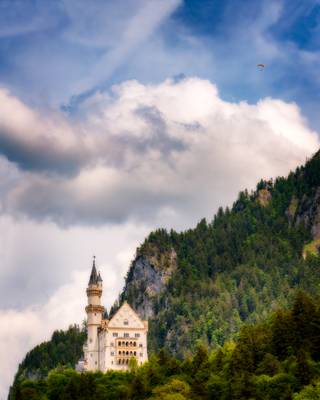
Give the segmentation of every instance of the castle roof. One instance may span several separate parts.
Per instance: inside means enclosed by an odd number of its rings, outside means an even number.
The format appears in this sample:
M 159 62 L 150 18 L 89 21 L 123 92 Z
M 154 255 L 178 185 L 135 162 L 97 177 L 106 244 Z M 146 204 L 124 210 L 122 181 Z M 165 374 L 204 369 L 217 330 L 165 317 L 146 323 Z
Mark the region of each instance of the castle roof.
M 97 284 L 99 280 L 101 280 L 102 280 L 100 275 L 100 273 L 98 277 L 97 271 L 95 265 L 95 255 L 93 258 L 93 263 L 91 272 L 89 281 L 89 285 L 93 284 Z M 100 279 L 98 278 L 100 277 Z
M 126 328 L 127 326 L 128 325 L 124 323 L 125 319 L 126 321 L 130 320 L 133 326 L 136 328 L 140 329 L 145 327 L 145 323 L 143 323 L 147 321 L 143 321 L 140 317 L 126 301 L 124 301 L 124 302 L 121 306 L 113 316 L 108 323 L 108 327 L 113 328 L 115 327 L 120 328 Z

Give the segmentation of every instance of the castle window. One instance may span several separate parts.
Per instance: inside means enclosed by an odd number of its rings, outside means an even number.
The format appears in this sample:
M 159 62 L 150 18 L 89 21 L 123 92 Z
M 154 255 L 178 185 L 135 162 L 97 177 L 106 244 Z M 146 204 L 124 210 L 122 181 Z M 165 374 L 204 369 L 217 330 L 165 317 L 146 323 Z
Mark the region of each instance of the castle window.
M 117 332 L 113 332 L 113 337 L 118 337 L 118 333 Z
M 130 345 L 129 344 L 129 342 L 126 342 L 126 346 Z
M 135 333 L 135 338 L 139 338 L 140 337 L 140 333 Z
M 112 342 L 110 344 L 112 348 L 114 346 L 114 342 Z
M 132 346 L 132 342 L 130 342 L 130 346 Z
M 124 333 L 124 337 L 127 338 L 129 337 L 129 333 Z
M 110 356 L 114 356 L 114 352 L 109 353 L 112 355 Z
M 136 356 L 136 351 L 134 351 L 134 356 Z
M 129 323 L 127 319 L 124 320 L 124 325 L 128 325 Z
M 136 342 L 134 342 L 133 345 L 136 346 Z
M 91 339 L 90 337 L 89 342 L 92 343 L 92 338 Z
M 141 344 L 140 342 L 139 347 L 143 347 L 142 342 Z
M 122 345 L 123 346 L 125 346 L 125 342 L 123 340 Z
M 127 365 L 129 361 L 129 360 L 127 358 L 126 363 Z
M 143 353 L 140 353 L 140 357 L 144 356 L 143 355 Z

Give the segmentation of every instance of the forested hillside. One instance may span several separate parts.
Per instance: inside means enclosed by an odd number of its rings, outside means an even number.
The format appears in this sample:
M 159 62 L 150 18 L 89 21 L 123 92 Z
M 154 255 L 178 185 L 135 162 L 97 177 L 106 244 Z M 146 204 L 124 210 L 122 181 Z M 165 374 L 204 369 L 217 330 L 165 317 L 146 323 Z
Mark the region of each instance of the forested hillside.
M 211 222 L 203 220 L 193 229 L 180 233 L 162 230 L 151 233 L 139 249 L 128 273 L 124 290 L 119 299 L 120 304 L 125 299 L 150 320 L 149 348 L 154 351 L 165 346 L 171 353 L 183 357 L 193 352 L 198 341 L 209 345 L 222 344 L 226 340 L 237 336 L 243 323 L 262 321 L 272 309 L 282 306 L 289 306 L 296 289 L 301 289 L 313 295 L 320 291 L 320 261 L 317 256 L 320 243 L 320 152 L 286 178 L 278 178 L 274 181 L 261 181 L 252 193 L 242 191 L 231 208 L 220 209 Z M 117 303 L 112 312 L 118 307 Z
M 86 333 L 84 327 L 81 331 L 78 326 L 74 325 L 69 327 L 68 331 L 56 331 L 53 333 L 50 341 L 41 343 L 29 352 L 26 355 L 19 367 L 15 379 L 15 383 L 23 379 L 41 379 L 47 376 L 49 371 L 59 366 L 63 366 L 73 368 L 82 355 L 82 348 L 86 337 Z
M 138 368 L 132 363 L 130 372 L 85 373 L 81 374 L 69 369 L 56 369 L 50 373 L 48 379 L 37 381 L 25 380 L 17 384 L 11 396 L 11 400 L 60 400 L 64 399 L 85 400 L 141 400 L 145 399 L 152 400 L 245 400 L 249 399 L 262 400 L 311 400 L 320 398 L 320 312 L 319 301 L 315 301 L 300 292 L 295 299 L 292 310 L 279 310 L 263 323 L 243 328 L 236 342 L 226 342 L 223 347 L 208 352 L 206 346 L 199 345 L 194 356 L 181 361 L 162 351 L 155 355 L 142 367 Z
M 80 377 L 73 372 L 55 372 L 43 383 L 45 391 L 56 378 L 67 385 L 97 385 L 96 389 L 117 395 L 103 398 L 128 398 L 128 389 L 135 393 L 141 387 L 145 396 L 162 399 L 168 387 L 176 385 L 183 391 L 175 399 L 189 398 L 186 393 L 193 392 L 198 378 L 200 387 L 206 387 L 207 393 L 217 390 L 219 394 L 212 398 L 250 398 L 242 394 L 245 389 L 263 391 L 265 387 L 281 386 L 288 397 L 262 397 L 256 393 L 255 398 L 289 398 L 293 392 L 297 392 L 316 375 L 320 369 L 316 347 L 303 344 L 303 351 L 298 353 L 299 332 L 293 337 L 292 312 L 309 304 L 303 324 L 319 328 L 319 307 L 303 295 L 296 303 L 291 314 L 284 310 L 292 304 L 298 290 L 316 299 L 320 292 L 320 151 L 312 159 L 285 178 L 278 178 L 274 181 L 260 181 L 253 193 L 242 191 L 231 208 L 220 209 L 211 222 L 203 220 L 193 229 L 180 233 L 161 229 L 151 233 L 139 248 L 127 274 L 124 290 L 111 310 L 111 316 L 125 299 L 144 317 L 149 318 L 149 354 L 165 349 L 160 355 L 134 376 L 134 383 L 127 385 L 133 379 L 131 374 L 90 374 Z M 73 366 L 80 356 L 85 334 L 74 328 L 65 334 L 75 339 L 59 342 L 54 334 L 51 342 L 39 346 L 29 353 L 19 369 L 14 390 L 22 377 L 41 378 L 59 364 Z M 40 390 L 38 385 L 24 382 L 15 398 L 20 400 L 23 390 Z M 302 364 L 310 372 L 310 377 L 300 382 L 296 368 L 301 372 Z M 259 325 L 243 329 L 235 351 L 229 340 L 238 338 L 242 326 L 255 323 Z M 207 373 L 200 368 L 199 356 L 211 365 Z M 199 344 L 213 351 L 208 359 L 198 348 Z M 281 308 L 269 323 L 265 323 L 271 313 Z M 240 381 L 248 383 L 242 389 L 237 386 Z M 48 399 L 58 399 L 52 391 Z M 312 331 L 315 338 L 319 341 L 318 334 Z M 147 378 L 149 387 L 145 388 Z M 280 342 L 276 345 L 277 336 Z

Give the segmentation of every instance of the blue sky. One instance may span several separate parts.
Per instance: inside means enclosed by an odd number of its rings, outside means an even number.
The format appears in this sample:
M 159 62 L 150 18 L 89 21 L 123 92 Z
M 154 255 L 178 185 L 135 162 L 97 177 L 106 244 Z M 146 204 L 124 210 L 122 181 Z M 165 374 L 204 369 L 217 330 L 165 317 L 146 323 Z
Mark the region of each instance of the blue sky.
M 260 179 L 285 175 L 320 148 L 319 76 L 320 54 L 320 4 L 318 0 L 51 0 L 0 0 L 0 237 L 0 398 L 4 397 L 18 365 L 27 350 L 49 337 L 54 329 L 62 329 L 84 318 L 85 289 L 93 253 L 104 280 L 104 303 L 108 307 L 114 302 L 123 286 L 123 280 L 137 247 L 151 230 L 161 227 L 180 230 L 192 227 L 202 218 L 211 219 L 219 206 L 232 205 L 240 189 L 252 190 Z M 262 71 L 256 67 L 259 63 L 267 65 Z M 7 356 L 8 345 L 11 350 L 10 361 Z
M 297 1 L 215 0 L 192 0 L 164 2 L 166 7 L 157 4 L 159 19 L 146 24 L 138 21 L 137 15 L 145 5 L 143 1 L 119 1 L 116 6 L 110 1 L 77 2 L 73 1 L 15 0 L 2 0 L 0 7 L 0 82 L 30 104 L 58 106 L 75 104 L 93 90 L 104 90 L 114 83 L 133 78 L 145 83 L 161 81 L 169 77 L 184 75 L 211 79 L 217 85 L 223 98 L 236 101 L 241 100 L 255 101 L 261 97 L 272 96 L 298 103 L 315 128 L 319 123 L 316 111 L 319 98 L 319 81 L 318 74 L 320 33 L 319 29 L 320 5 L 318 0 Z M 262 73 L 256 69 L 256 64 L 262 62 L 268 67 Z M 131 31 L 137 36 L 133 39 L 124 33 L 131 23 Z

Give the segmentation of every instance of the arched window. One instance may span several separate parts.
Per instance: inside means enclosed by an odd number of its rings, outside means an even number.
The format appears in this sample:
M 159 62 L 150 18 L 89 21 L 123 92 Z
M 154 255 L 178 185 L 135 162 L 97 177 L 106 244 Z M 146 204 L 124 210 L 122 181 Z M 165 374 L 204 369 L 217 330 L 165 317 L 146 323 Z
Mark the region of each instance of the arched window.
M 126 355 L 129 355 L 129 352 L 127 350 Z
M 130 351 L 130 357 L 132 355 L 132 351 Z
M 128 325 L 129 323 L 127 319 L 124 320 L 124 325 Z
M 130 346 L 132 346 L 132 344 L 134 343 L 130 342 Z
M 129 344 L 129 342 L 126 342 L 126 346 L 130 345 Z
M 120 356 L 122 352 L 120 351 L 118 353 Z
M 134 342 L 134 346 L 136 346 L 136 342 Z
M 136 351 L 134 351 L 134 356 L 136 356 Z

